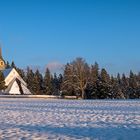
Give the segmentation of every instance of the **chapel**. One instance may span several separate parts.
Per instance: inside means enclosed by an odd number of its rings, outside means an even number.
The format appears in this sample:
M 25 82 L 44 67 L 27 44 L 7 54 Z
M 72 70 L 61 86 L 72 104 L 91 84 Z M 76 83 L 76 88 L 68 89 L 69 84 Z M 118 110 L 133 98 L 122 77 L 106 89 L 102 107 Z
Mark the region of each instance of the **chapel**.
M 23 95 L 27 95 L 31 94 L 30 90 L 28 89 L 27 84 L 20 75 L 15 68 L 6 68 L 6 64 L 5 61 L 2 56 L 2 50 L 0 47 L 0 71 L 2 71 L 3 75 L 4 75 L 6 88 L 3 92 L 5 93 L 3 94 L 8 94 Z

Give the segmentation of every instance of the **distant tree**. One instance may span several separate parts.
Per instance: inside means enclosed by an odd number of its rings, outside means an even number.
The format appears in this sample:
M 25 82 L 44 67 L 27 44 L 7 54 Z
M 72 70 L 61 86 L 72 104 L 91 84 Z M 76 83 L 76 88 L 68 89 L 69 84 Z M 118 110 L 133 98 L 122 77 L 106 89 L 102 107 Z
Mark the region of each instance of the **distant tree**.
M 6 65 L 6 69 L 11 68 L 11 67 L 8 61 L 7 61 Z
M 63 76 L 62 74 L 59 74 L 58 79 L 58 89 L 60 92 L 62 88 Z
M 129 98 L 134 99 L 134 98 L 138 98 L 138 92 L 137 94 L 138 88 L 138 84 L 136 76 L 132 71 L 130 71 L 129 82 L 129 91 L 128 95 L 129 93 Z
M 129 79 L 124 75 L 126 74 L 122 74 L 121 85 L 120 85 L 123 93 L 124 93 L 125 100 L 126 99 L 130 98 L 129 97 L 129 92 L 128 94 L 129 88 Z
M 112 75 L 111 79 L 111 83 L 112 91 L 111 89 L 112 93 L 112 97 L 110 98 L 115 99 L 124 99 L 125 97 L 124 98 L 124 93 L 122 91 L 121 85 L 120 87 L 121 82 L 120 73 L 119 75 L 118 73 L 117 78 L 114 78 Z
M 110 83 L 111 82 L 110 77 L 106 70 L 103 68 L 101 71 L 100 77 L 100 81 L 98 86 L 99 98 L 103 99 L 110 98 L 112 97 L 111 93 L 112 94 L 111 88 L 112 89 L 111 85 L 112 86 Z
M 52 87 L 53 93 L 53 95 L 59 95 L 60 94 L 59 87 L 59 81 L 56 73 L 54 73 L 52 81 L 52 85 L 53 89 Z
M 0 70 L 0 91 L 4 90 L 6 88 L 5 83 L 5 79 L 3 74 Z
M 51 95 L 53 91 L 52 90 L 52 79 L 53 79 L 49 69 L 47 68 L 45 73 L 44 80 L 44 93 L 48 95 Z
M 34 75 L 34 88 L 35 94 L 42 94 L 43 90 L 42 92 L 43 89 L 42 87 L 43 85 L 43 79 L 42 74 L 38 71 L 40 70 L 36 70 L 35 74 Z
M 137 83 L 136 76 L 132 71 L 130 71 L 129 82 L 129 86 L 133 87 L 131 88 L 136 88 L 137 87 Z
M 71 64 L 73 71 L 74 85 L 75 91 L 78 91 L 79 92 L 82 99 L 88 98 L 86 96 L 86 92 L 85 92 L 87 88 L 90 76 L 90 69 L 88 65 L 83 58 L 76 58 Z
M 109 84 L 110 80 L 110 77 L 106 70 L 103 68 L 101 71 L 101 81 L 105 83 Z
M 57 74 L 52 75 L 48 68 L 47 68 L 43 79 L 43 77 L 41 73 L 37 70 L 34 74 L 33 70 L 28 67 L 27 70 L 26 75 L 25 72 L 21 69 L 17 68 L 14 63 L 13 61 L 11 65 L 11 66 L 15 68 L 21 76 L 27 83 L 28 87 L 33 94 L 64 95 L 75 96 L 80 97 L 84 99 L 119 99 L 140 98 L 140 73 L 136 74 L 134 74 L 131 70 L 128 78 L 125 74 L 120 75 L 119 72 L 116 77 L 110 76 L 107 71 L 103 67 L 100 71 L 98 63 L 92 64 L 94 65 L 89 66 L 83 58 L 76 58 L 75 60 L 70 63 L 68 63 L 65 65 L 63 74 L 59 74 L 57 77 Z M 9 67 L 9 62 L 7 62 L 7 66 Z
M 75 90 L 74 75 L 73 70 L 73 66 L 71 64 L 67 63 L 65 66 L 64 71 L 62 85 L 61 89 L 64 95 L 69 95 L 70 96 L 77 95 L 77 94 Z
M 16 65 L 15 65 L 14 61 L 12 61 L 11 66 L 11 67 L 16 69 Z
M 119 85 L 121 85 L 121 77 L 119 73 L 117 75 L 117 80 Z
M 95 62 L 95 64 L 91 66 L 90 75 L 90 79 L 89 77 L 90 80 L 88 86 L 88 90 L 91 90 L 89 92 L 91 93 L 87 95 L 89 96 L 87 97 L 97 99 L 98 97 L 98 91 L 99 77 L 99 66 L 97 62 Z
M 35 81 L 35 75 L 33 71 L 32 70 L 32 69 L 28 68 L 30 67 L 27 67 L 26 80 L 27 85 L 28 89 L 32 92 L 30 93 L 36 94 Z
M 137 92 L 137 97 L 140 98 L 140 71 L 137 75 L 136 79 L 137 79 L 138 86 L 137 89 L 138 87 Z
M 140 85 L 140 72 L 138 73 L 136 78 L 139 85 Z

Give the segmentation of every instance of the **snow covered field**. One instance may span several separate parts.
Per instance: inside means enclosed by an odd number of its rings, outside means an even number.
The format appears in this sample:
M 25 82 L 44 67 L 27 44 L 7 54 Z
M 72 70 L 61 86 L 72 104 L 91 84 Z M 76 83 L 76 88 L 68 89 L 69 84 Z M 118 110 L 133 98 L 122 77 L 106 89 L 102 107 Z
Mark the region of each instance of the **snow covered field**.
M 100 140 L 140 140 L 140 100 L 130 100 L 126 101 L 120 100 L 121 101 L 93 100 L 69 100 L 33 99 L 17 98 L 19 99 L 11 98 L 0 98 L 0 139 L 9 140 L 32 140 L 32 139 L 36 140 L 57 139 L 55 140 L 82 139 L 87 140 L 91 139 Z

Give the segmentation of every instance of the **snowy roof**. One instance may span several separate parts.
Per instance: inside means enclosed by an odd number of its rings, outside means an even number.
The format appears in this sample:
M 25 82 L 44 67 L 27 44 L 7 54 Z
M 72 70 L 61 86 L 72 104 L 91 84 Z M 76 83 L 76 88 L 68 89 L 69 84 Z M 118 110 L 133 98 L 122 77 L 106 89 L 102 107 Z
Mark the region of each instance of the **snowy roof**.
M 7 69 L 6 69 L 2 71 L 5 78 L 7 77 L 12 70 L 14 68 L 9 68 Z

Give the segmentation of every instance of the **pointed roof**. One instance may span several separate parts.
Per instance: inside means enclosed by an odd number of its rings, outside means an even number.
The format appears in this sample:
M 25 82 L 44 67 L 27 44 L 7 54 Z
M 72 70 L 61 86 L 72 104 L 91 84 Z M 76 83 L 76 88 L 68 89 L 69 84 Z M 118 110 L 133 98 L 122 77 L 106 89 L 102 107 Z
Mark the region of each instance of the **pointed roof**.
M 23 85 L 26 85 L 26 83 L 16 70 L 15 68 L 9 68 L 5 69 L 2 71 L 5 78 L 5 80 L 10 76 L 8 75 L 12 74 L 12 79 L 15 78 L 19 79 Z M 11 73 L 16 73 L 14 75 Z
M 13 68 L 10 68 L 6 69 L 2 71 L 5 78 L 9 75 Z
M 5 90 L 6 94 L 7 92 L 8 94 L 11 89 L 13 84 L 16 80 L 17 79 L 13 79 L 9 84 Z
M 27 88 L 27 84 L 26 83 L 21 77 L 18 73 L 15 68 L 10 68 L 6 69 L 2 71 L 5 78 L 5 79 L 6 84 L 7 88 L 5 90 L 6 93 L 13 94 L 31 94 L 30 90 Z M 6 80 L 7 79 L 8 77 L 8 80 Z

